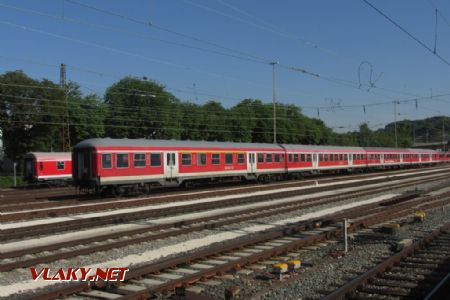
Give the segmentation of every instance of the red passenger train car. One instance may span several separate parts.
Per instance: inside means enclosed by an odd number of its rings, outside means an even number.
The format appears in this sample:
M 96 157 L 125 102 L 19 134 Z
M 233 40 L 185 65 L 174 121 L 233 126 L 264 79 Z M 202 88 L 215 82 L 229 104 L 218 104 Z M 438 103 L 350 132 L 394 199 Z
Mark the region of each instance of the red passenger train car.
M 24 157 L 24 179 L 30 183 L 42 183 L 59 184 L 71 181 L 72 177 L 72 161 L 70 152 L 29 152 Z
M 380 168 L 396 168 L 404 166 L 429 165 L 450 160 L 450 154 L 430 150 L 414 149 L 345 147 L 327 146 L 220 142 L 129 139 L 113 139 L 105 138 L 84 140 L 75 146 L 72 157 L 74 163 L 73 174 L 74 184 L 81 188 L 101 190 L 111 189 L 120 193 L 127 189 L 148 191 L 152 185 L 167 186 L 215 181 L 225 178 L 238 178 L 252 180 L 268 181 L 291 177 L 297 177 L 303 174 L 329 171 Z

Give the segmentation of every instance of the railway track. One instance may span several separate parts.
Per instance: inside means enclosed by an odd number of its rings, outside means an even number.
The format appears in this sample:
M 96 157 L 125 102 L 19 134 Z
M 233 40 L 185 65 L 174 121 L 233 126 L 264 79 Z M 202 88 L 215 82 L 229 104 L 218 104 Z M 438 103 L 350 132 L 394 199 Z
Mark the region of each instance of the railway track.
M 410 215 L 412 209 L 420 209 L 427 210 L 448 205 L 450 201 L 449 195 L 426 200 L 420 198 L 416 199 L 389 201 L 389 211 L 385 206 L 377 207 L 363 206 L 350 209 L 320 218 L 279 227 L 244 236 L 215 246 L 211 246 L 195 252 L 176 256 L 153 263 L 147 263 L 133 268 L 127 274 L 125 283 L 112 285 L 103 282 L 83 283 L 76 283 L 43 293 L 34 295 L 31 299 L 50 299 L 74 294 L 81 297 L 95 298 L 101 296 L 107 299 L 140 299 L 150 297 L 166 292 L 172 292 L 176 289 L 183 289 L 196 282 L 206 280 L 218 274 L 223 274 L 231 270 L 236 270 L 265 260 L 278 259 L 283 257 L 300 258 L 297 251 L 303 247 L 341 236 L 342 230 L 340 220 L 350 217 L 353 221 L 347 231 L 351 232 L 390 220 Z
M 134 207 L 179 201 L 186 201 L 192 199 L 197 199 L 227 195 L 257 192 L 267 191 L 268 192 L 273 191 L 273 194 L 269 194 L 250 197 L 251 201 L 261 201 L 271 197 L 275 199 L 293 196 L 299 193 L 306 194 L 315 192 L 318 190 L 325 191 L 340 188 L 353 187 L 358 184 L 373 184 L 417 177 L 423 177 L 435 173 L 440 177 L 444 178 L 445 174 L 449 174 L 450 170 L 446 169 L 446 171 L 440 170 L 429 173 L 416 173 L 385 177 L 380 178 L 368 179 L 358 183 L 353 181 L 340 183 L 334 183 L 331 185 L 325 185 L 328 183 L 322 183 L 322 186 L 307 187 L 302 183 L 286 183 L 281 186 L 289 191 L 284 192 L 280 192 L 279 185 L 268 187 L 256 187 L 242 188 L 232 191 L 226 190 L 207 192 L 199 194 L 194 193 L 186 194 L 186 193 L 168 197 L 157 197 L 142 199 L 128 199 L 121 201 L 115 201 L 104 203 L 86 204 L 80 205 L 66 206 L 58 208 L 40 209 L 28 211 L 10 212 L 4 212 L 1 216 L 2 222 L 12 221 L 29 220 L 35 218 L 52 218 L 62 216 L 108 210 Z M 114 217 L 112 222 L 121 222 L 129 220 L 127 215 L 122 214 Z M 233 202 L 240 204 L 247 203 L 231 199 L 228 203 L 224 202 L 224 205 L 228 205 Z M 191 211 L 188 207 L 186 211 Z M 147 217 L 153 217 L 152 214 Z M 277 196 L 273 196 L 276 192 Z M 0 234 L 0 240 L 2 239 Z
M 33 207 L 34 203 L 41 203 L 44 201 L 53 200 L 62 200 L 70 198 L 77 197 L 77 192 L 75 188 L 71 187 L 55 187 L 57 188 L 46 189 L 42 188 L 36 189 L 20 189 L 6 190 L 4 189 L 0 190 L 0 211 L 6 211 L 10 208 L 25 206 Z
M 17 268 L 21 268 L 54 261 L 59 259 L 63 259 L 126 246 L 179 235 L 202 230 L 217 228 L 227 225 L 253 220 L 297 210 L 338 202 L 344 199 L 355 198 L 370 195 L 375 192 L 372 190 L 363 192 L 347 193 L 339 196 L 321 197 L 307 199 L 303 201 L 290 204 L 279 204 L 271 205 L 265 208 L 255 208 L 243 209 L 238 212 L 234 212 L 224 213 L 207 217 L 201 217 L 189 220 L 178 221 L 164 224 L 129 230 L 118 233 L 112 233 L 100 236 L 63 242 L 0 253 L 0 258 L 4 260 L 0 267 L 0 272 L 10 271 Z M 387 206 L 395 203 L 410 200 L 419 196 L 419 193 L 410 193 L 384 201 L 363 206 L 368 209 L 372 209 L 376 208 L 383 209 Z M 22 256 L 33 254 L 45 251 L 52 251 L 64 248 L 72 247 L 78 245 L 84 245 L 83 249 L 69 250 L 60 251 L 49 255 L 28 259 L 5 263 L 6 259 L 16 258 Z M 422 198 L 419 201 L 427 202 L 435 198 Z M 442 198 L 448 195 L 450 198 L 450 193 L 439 196 Z M 111 239 L 116 239 L 112 243 Z M 98 244 L 103 241 L 101 245 Z
M 58 194 L 59 189 L 52 191 L 45 190 L 42 194 L 32 194 L 28 200 L 24 196 L 14 195 L 2 198 L 0 192 L 0 211 L 6 214 L 3 221 L 17 220 L 21 217 L 25 219 L 60 216 L 72 213 L 80 213 L 97 211 L 106 209 L 146 205 L 173 201 L 188 200 L 200 197 L 206 197 L 236 194 L 255 191 L 267 191 L 283 187 L 305 187 L 309 186 L 312 188 L 317 184 L 327 184 L 350 180 L 369 180 L 374 177 L 384 176 L 384 175 L 393 177 L 416 173 L 425 169 L 380 172 L 376 172 L 368 174 L 364 174 L 341 176 L 322 176 L 312 180 L 281 182 L 266 185 L 242 183 L 236 187 L 236 183 L 227 185 L 203 187 L 198 187 L 188 192 L 183 189 L 170 190 L 162 189 L 151 191 L 155 195 L 136 198 L 127 198 L 121 199 L 82 194 L 77 193 L 73 188 L 65 190 Z M 448 170 L 448 168 L 436 167 L 426 169 L 426 170 L 432 172 L 442 170 Z
M 297 201 L 304 202 L 306 198 L 296 199 L 294 198 L 286 203 L 281 202 L 284 198 L 298 197 L 299 190 L 290 190 L 267 194 L 262 194 L 246 196 L 233 196 L 212 202 L 207 202 L 200 200 L 196 203 L 189 203 L 185 205 L 167 206 L 161 208 L 153 207 L 136 211 L 105 214 L 101 216 L 97 216 L 64 220 L 59 222 L 44 222 L 41 224 L 8 228 L 6 223 L 0 235 L 0 240 L 3 241 L 28 237 L 35 237 L 39 235 L 50 234 L 72 230 L 77 230 L 111 224 L 123 224 L 129 222 L 151 218 L 153 219 L 168 216 L 181 215 L 214 209 L 229 207 L 237 207 L 240 211 L 243 205 L 260 203 L 264 201 L 275 201 L 274 205 L 268 204 L 258 209 L 281 209 Z M 355 188 L 355 183 L 346 184 L 342 187 L 351 189 L 347 191 L 340 191 L 339 194 L 333 193 L 322 200 L 339 201 L 346 198 L 368 195 L 375 193 L 379 193 L 402 187 L 411 186 L 448 178 L 448 174 L 430 175 L 427 179 L 422 177 L 409 179 L 401 178 L 407 182 L 400 183 L 393 181 L 386 183 L 381 186 Z M 335 185 L 327 187 L 321 187 L 321 191 L 330 190 L 335 190 L 338 186 Z M 313 197 L 310 201 L 314 202 L 320 200 L 323 196 L 319 198 Z M 177 221 L 178 227 L 184 224 L 182 221 Z M 299 191 L 304 194 L 304 189 Z
M 375 267 L 351 281 L 325 298 L 323 300 L 348 299 L 424 299 L 431 300 L 446 299 L 449 294 L 450 252 L 450 223 L 447 223 L 430 234 L 382 262 Z

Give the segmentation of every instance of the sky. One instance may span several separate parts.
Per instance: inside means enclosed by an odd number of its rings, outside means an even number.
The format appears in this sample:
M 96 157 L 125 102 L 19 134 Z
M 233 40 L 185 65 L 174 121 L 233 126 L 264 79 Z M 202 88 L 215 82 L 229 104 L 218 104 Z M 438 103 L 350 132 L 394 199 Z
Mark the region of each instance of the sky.
M 336 131 L 341 132 L 356 130 L 361 123 L 367 122 L 373 130 L 396 120 L 424 118 L 437 115 L 450 115 L 450 2 L 443 0 L 368 0 L 379 12 L 362 0 L 335 1 L 331 0 L 240 0 L 39 0 L 0 0 L 0 73 L 12 70 L 22 70 L 32 77 L 38 79 L 46 78 L 59 83 L 59 64 L 67 64 L 67 79 L 77 82 L 85 93 L 95 93 L 103 97 L 105 89 L 125 76 L 147 77 L 162 84 L 181 100 L 202 104 L 210 100 L 220 101 L 227 108 L 246 98 L 258 99 L 268 103 L 272 101 L 273 62 L 278 62 L 275 66 L 275 93 L 277 102 L 299 105 L 307 116 L 319 118 Z M 380 11 L 402 28 L 404 32 L 383 16 Z

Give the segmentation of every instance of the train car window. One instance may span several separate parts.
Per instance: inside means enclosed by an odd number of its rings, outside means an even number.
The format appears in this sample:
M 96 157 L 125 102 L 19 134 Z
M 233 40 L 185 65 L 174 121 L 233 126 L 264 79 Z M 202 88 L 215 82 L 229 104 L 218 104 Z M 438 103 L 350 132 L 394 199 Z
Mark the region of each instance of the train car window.
M 288 154 L 288 162 L 293 162 L 293 154 L 289 153 L 291 154 Z
M 280 154 L 275 154 L 274 157 L 274 162 L 280 162 Z
M 294 154 L 293 157 L 294 162 L 299 162 L 299 154 Z
M 343 154 L 339 154 L 339 160 L 342 161 L 343 159 Z
M 182 154 L 182 165 L 186 166 L 190 166 L 191 164 L 191 154 Z
M 300 161 L 305 162 L 306 160 L 306 155 L 305 154 L 301 154 L 300 157 Z
M 338 161 L 339 159 L 339 154 L 334 154 L 334 161 Z
M 204 153 L 198 153 L 197 156 L 197 165 L 202 166 L 206 165 L 206 154 Z
M 323 161 L 323 154 L 319 154 L 319 161 Z
M 226 153 L 225 156 L 225 164 L 233 164 L 233 154 L 231 153 Z
M 40 171 L 43 171 L 44 167 L 43 166 L 43 162 L 39 162 L 39 167 Z
M 112 168 L 112 155 L 110 154 L 102 154 L 101 158 L 102 162 L 102 168 L 104 169 L 108 169 Z
M 270 153 L 268 154 L 266 154 L 266 162 L 268 163 L 272 163 L 272 154 Z
M 258 163 L 263 163 L 264 161 L 264 154 L 262 153 L 258 153 Z
M 157 167 L 161 166 L 161 154 L 159 153 L 151 153 L 150 156 L 150 166 L 153 167 Z M 170 158 L 170 154 L 168 154 L 168 165 L 170 165 L 169 162 Z M 173 162 L 172 163 L 173 165 Z
M 133 158 L 134 162 L 134 167 L 145 167 L 146 163 L 146 160 L 145 153 L 135 153 Z
M 285 154 L 281 154 L 281 162 L 285 162 Z
M 329 155 L 328 154 L 324 154 L 324 161 L 329 161 Z
M 238 164 L 244 164 L 245 162 L 245 155 L 243 153 L 239 153 L 238 156 Z
M 307 154 L 306 158 L 307 160 L 307 162 L 311 162 L 312 160 L 312 155 L 311 154 Z
M 220 163 L 220 154 L 216 153 L 213 153 L 212 156 L 212 164 L 215 165 L 219 165 Z
M 117 161 L 116 164 L 117 168 L 128 168 L 129 166 L 129 154 L 116 154 Z
M 64 170 L 65 164 L 65 162 L 63 161 L 57 161 L 57 170 Z
M 348 160 L 348 158 L 347 154 L 344 154 L 343 157 L 344 160 Z

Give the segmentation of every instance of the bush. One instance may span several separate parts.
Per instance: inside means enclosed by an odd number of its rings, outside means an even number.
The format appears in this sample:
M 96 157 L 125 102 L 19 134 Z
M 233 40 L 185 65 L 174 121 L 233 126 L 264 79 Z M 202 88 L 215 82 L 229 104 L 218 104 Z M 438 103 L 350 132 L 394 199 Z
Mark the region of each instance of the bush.
M 14 176 L 0 176 L 0 188 L 5 188 L 14 187 Z M 17 182 L 17 186 L 20 186 L 26 184 L 21 176 L 17 176 L 16 178 Z

